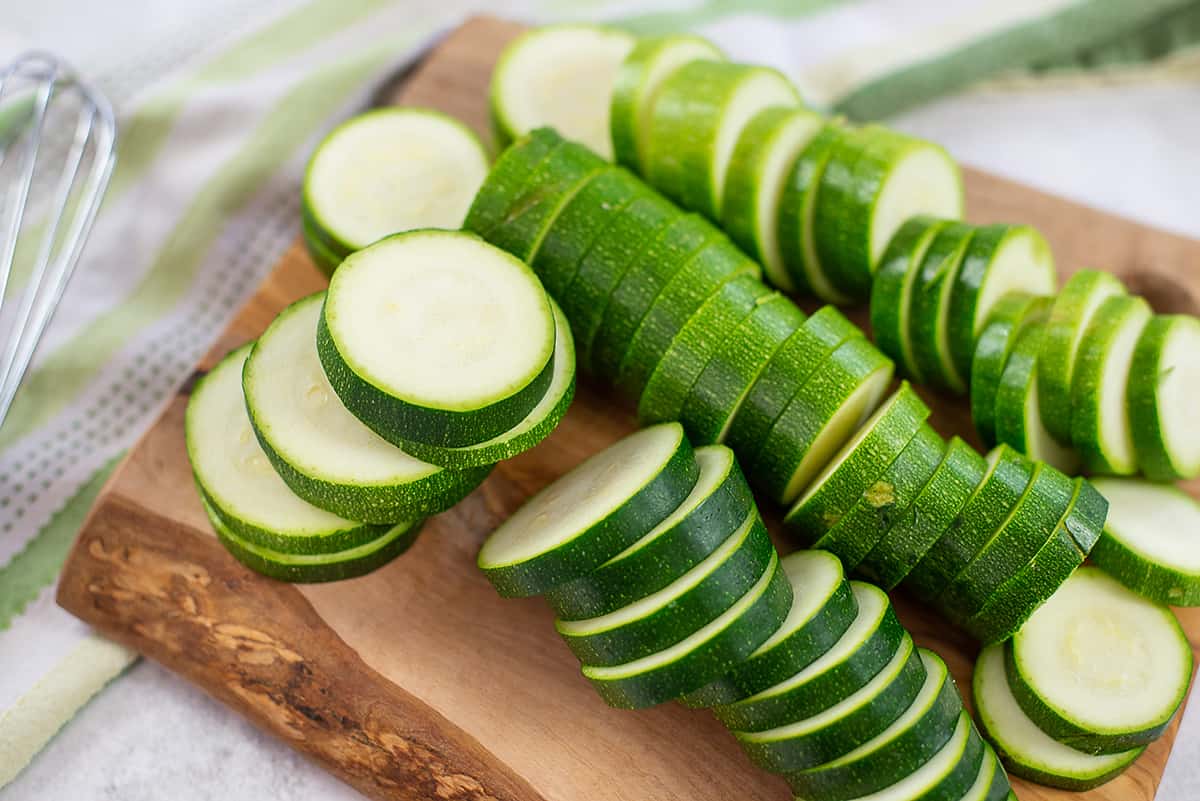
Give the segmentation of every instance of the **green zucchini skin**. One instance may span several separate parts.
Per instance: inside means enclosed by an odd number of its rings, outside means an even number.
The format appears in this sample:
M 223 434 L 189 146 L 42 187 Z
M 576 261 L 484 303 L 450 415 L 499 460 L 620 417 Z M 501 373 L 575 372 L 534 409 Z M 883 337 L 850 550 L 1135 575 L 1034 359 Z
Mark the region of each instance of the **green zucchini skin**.
M 961 753 L 954 767 L 924 793 L 913 801 L 973 801 L 967 794 L 974 786 L 981 773 L 985 768 L 985 760 L 994 760 L 989 748 L 972 722 L 970 731 Z M 1003 783 L 1005 795 L 1008 791 L 1008 783 L 1006 779 Z M 1003 770 L 998 771 L 1003 777 Z M 965 710 L 963 714 L 969 719 Z M 989 801 L 985 798 L 980 801 Z
M 935 238 L 948 223 L 926 215 L 911 218 L 904 223 L 893 237 L 881 258 L 879 267 L 871 288 L 870 305 L 870 320 L 873 337 L 878 347 L 899 365 L 904 375 L 917 376 L 918 370 L 913 352 L 910 322 L 912 311 L 912 295 L 925 255 Z
M 1022 332 L 1028 326 L 1046 321 L 1052 305 L 1051 299 L 1020 293 L 1010 293 L 1000 300 L 993 308 L 986 324 L 977 341 L 970 369 L 970 392 L 971 416 L 978 434 L 987 447 L 993 447 L 999 442 L 996 430 L 996 400 L 1008 359 Z
M 620 665 L 661 651 L 711 622 L 753 587 L 777 557 L 766 529 L 755 509 L 747 519 L 745 525 L 732 535 L 740 539 L 736 549 L 697 584 L 646 616 L 612 628 L 577 634 L 570 627 L 587 621 L 560 621 L 556 623 L 559 634 L 583 665 L 594 666 Z
M 929 481 L 857 567 L 859 573 L 889 591 L 906 579 L 916 564 L 922 559 L 953 523 L 985 475 L 986 463 L 973 448 L 958 437 L 953 437 L 948 444 L 941 462 Z
M 723 343 L 721 332 L 735 329 L 755 308 L 760 299 L 772 291 L 752 275 L 743 275 L 726 282 L 683 325 L 654 364 L 638 402 L 638 418 L 644 425 L 679 418 L 689 389 Z M 629 361 L 643 357 L 630 352 Z M 661 302 L 670 301 L 664 297 Z
M 639 541 L 636 548 L 623 552 L 586 575 L 552 588 L 546 592 L 546 599 L 560 619 L 573 620 L 604 615 L 660 590 L 695 566 L 710 554 L 736 530 L 755 507 L 752 493 L 731 451 L 723 446 L 709 446 L 695 451 L 702 473 L 710 459 L 722 474 L 716 486 L 683 516 L 648 542 Z
M 1172 401 L 1163 395 L 1161 387 L 1164 378 L 1175 366 L 1164 363 L 1164 350 L 1177 330 L 1189 331 L 1193 341 L 1200 340 L 1200 321 L 1189 315 L 1158 315 L 1147 324 L 1136 346 L 1128 384 L 1128 409 L 1139 469 L 1149 479 L 1162 482 L 1193 478 L 1200 474 L 1200 459 L 1190 458 L 1174 445 L 1163 423 L 1164 407 Z
M 737 328 L 730 332 L 723 345 L 709 361 L 689 390 L 681 411 L 681 419 L 693 441 L 707 444 L 724 440 L 733 419 L 759 376 L 774 354 L 807 318 L 790 299 L 777 293 L 761 297 L 754 309 Z
M 501 225 L 516 202 L 524 186 L 537 169 L 565 141 L 550 128 L 539 128 L 510 144 L 502 143 L 505 148 L 493 166 L 476 196 L 465 218 L 464 228 L 492 241 L 492 232 Z
M 958 372 L 949 349 L 948 319 L 950 299 L 965 255 L 977 230 L 968 224 L 951 222 L 946 224 L 934 238 L 924 255 L 911 293 L 908 323 L 916 372 L 913 377 L 918 383 L 934 385 L 941 389 L 961 395 L 966 389 L 965 377 Z
M 304 221 L 301 226 L 305 248 L 315 267 L 326 277 L 331 277 L 345 256 L 336 253 L 321 239 L 319 234 L 311 229 L 308 223 Z

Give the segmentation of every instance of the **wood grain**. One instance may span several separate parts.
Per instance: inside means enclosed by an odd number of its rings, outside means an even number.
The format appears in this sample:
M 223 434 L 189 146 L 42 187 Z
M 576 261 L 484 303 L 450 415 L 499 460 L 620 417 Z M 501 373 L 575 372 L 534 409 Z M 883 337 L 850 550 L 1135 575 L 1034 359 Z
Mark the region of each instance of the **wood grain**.
M 418 544 L 404 557 L 369 576 L 329 585 L 287 585 L 263 578 L 240 566 L 213 538 L 193 488 L 183 446 L 182 417 L 187 391 L 181 393 L 113 475 L 85 524 L 62 575 L 58 598 L 64 608 L 192 681 L 368 795 L 380 799 L 579 799 L 784 801 L 789 795 L 783 782 L 753 768 L 712 717 L 674 704 L 635 713 L 608 709 L 579 675 L 576 662 L 553 632 L 551 611 L 539 600 L 501 600 L 473 566 L 482 538 L 529 495 L 581 460 L 634 428 L 630 407 L 584 381 L 561 428 L 538 448 L 498 467 L 481 488 L 452 510 L 431 520 Z M 1035 221 L 1051 241 L 1065 273 L 1084 265 L 1111 268 L 1166 309 L 1200 310 L 1200 243 L 1156 231 L 970 170 L 967 185 L 971 220 Z M 395 92 L 397 102 L 441 108 L 486 133 L 485 86 L 496 53 L 521 27 L 494 19 L 476 18 L 446 38 Z M 324 287 L 299 245 L 291 250 L 200 365 L 203 370 L 231 348 L 258 335 L 285 303 Z M 1177 723 L 1124 776 L 1081 797 L 1015 781 L 1023 801 L 1150 801 L 1174 739 Z M 976 644 L 899 592 L 894 600 L 917 641 L 944 656 L 962 688 L 968 688 Z M 938 398 L 935 423 L 941 432 L 973 436 L 962 404 Z M 1179 610 L 1195 650 L 1200 648 L 1200 610 Z M 778 544 L 787 550 L 772 510 L 765 510 Z

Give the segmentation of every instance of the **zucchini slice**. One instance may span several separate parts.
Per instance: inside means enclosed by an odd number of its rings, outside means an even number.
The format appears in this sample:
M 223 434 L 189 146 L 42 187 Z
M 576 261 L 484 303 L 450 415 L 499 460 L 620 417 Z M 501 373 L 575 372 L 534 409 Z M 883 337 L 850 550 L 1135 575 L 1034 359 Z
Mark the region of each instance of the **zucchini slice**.
M 943 458 L 928 482 L 909 506 L 857 566 L 859 573 L 889 590 L 903 581 L 952 524 L 984 478 L 988 464 L 973 448 L 958 437 L 953 437 L 948 443 Z
M 1013 774 L 1044 785 L 1075 791 L 1083 791 L 1099 786 L 1124 771 L 1144 751 L 1144 747 L 1137 747 L 1118 753 L 1103 755 L 1092 755 L 1063 744 L 1044 732 L 1025 713 L 1013 695 L 1006 673 L 1004 645 L 996 644 L 984 648 L 976 663 L 973 681 L 973 694 L 980 724 L 986 739 L 992 743 L 1005 767 Z
M 997 224 L 978 228 L 966 251 L 950 296 L 948 323 L 949 342 L 953 358 L 960 374 L 969 376 L 979 337 L 996 304 L 1011 292 L 1020 292 L 1035 296 L 1048 296 L 1053 294 L 1057 286 L 1057 276 L 1050 246 L 1039 232 L 1030 226 Z
M 609 160 L 613 154 L 609 120 L 610 106 L 614 85 L 625 58 L 634 48 L 635 38 L 626 32 L 601 26 L 572 24 L 540 27 L 527 32 L 510 43 L 501 54 L 492 74 L 489 99 L 494 134 L 499 144 L 503 146 L 534 129 L 544 126 L 554 127 L 565 137 L 579 142 Z
M 549 128 L 538 128 L 514 142 L 501 152 L 476 194 L 463 223 L 463 228 L 490 240 L 491 231 L 499 226 L 510 213 L 515 202 L 535 170 L 565 142 L 559 135 Z
M 750 474 L 778 503 L 791 504 L 808 485 L 814 475 L 871 415 L 879 404 L 891 381 L 894 365 L 863 337 L 852 337 L 838 347 L 804 384 L 775 421 L 756 455 L 750 459 Z
M 916 372 L 913 377 L 921 384 L 931 384 L 958 395 L 966 391 L 966 376 L 959 371 L 950 349 L 949 320 L 950 301 L 964 257 L 977 229 L 967 224 L 950 222 L 940 229 L 923 256 L 911 293 L 908 323 Z
M 733 154 L 740 135 L 753 116 L 763 109 L 772 106 L 801 106 L 800 97 L 789 81 L 774 69 L 720 61 L 701 60 L 688 62 L 670 74 L 661 84 L 654 100 L 648 123 L 646 156 L 642 166 L 643 175 L 662 192 L 685 207 L 716 220 L 720 220 L 726 179 Z
M 770 294 L 770 289 L 752 275 L 744 275 L 726 282 L 686 321 L 659 356 L 648 377 L 638 403 L 638 418 L 643 424 L 679 419 L 688 392 L 707 364 L 723 344 L 723 339 L 713 333 L 735 330 L 756 307 L 760 299 Z
M 872 287 L 870 302 L 870 319 L 872 334 L 879 348 L 899 364 L 904 375 L 913 376 L 918 375 L 912 341 L 910 322 L 913 289 L 926 253 L 936 236 L 948 222 L 923 215 L 908 220 L 898 230 L 880 260 L 880 265 Z
M 1137 472 L 1137 455 L 1128 407 L 1130 378 L 1137 342 L 1153 316 L 1148 303 L 1140 297 L 1114 296 L 1104 301 L 1094 315 L 1085 335 L 1077 358 L 1072 385 L 1071 440 L 1090 472 L 1124 475 Z
M 780 773 L 814 767 L 837 758 L 881 733 L 910 706 L 925 681 L 925 666 L 910 637 L 906 633 L 889 662 L 864 685 L 829 708 L 811 717 L 787 722 L 774 728 L 753 732 L 733 732 L 752 762 L 769 771 Z
M 708 362 L 690 389 L 682 408 L 681 419 L 693 440 L 702 443 L 723 442 L 739 409 L 767 364 L 784 343 L 805 321 L 806 317 L 790 299 L 777 292 L 759 299 L 755 308 L 738 327 L 726 333 L 723 344 Z
M 556 327 L 554 364 L 550 385 L 540 400 L 520 423 L 499 435 L 479 443 L 459 448 L 447 448 L 409 440 L 402 447 L 413 456 L 447 468 L 466 471 L 513 457 L 537 445 L 555 430 L 566 414 L 574 397 L 576 372 L 574 342 L 567 318 L 554 300 L 550 299 Z
M 1059 443 L 1049 431 L 1042 419 L 1038 394 L 1037 360 L 1044 339 L 1045 325 L 1034 322 L 1021 331 L 1004 367 L 994 397 L 995 440 L 1010 446 L 1034 460 L 1043 461 L 1066 473 L 1076 473 L 1080 465 L 1080 458 L 1071 447 Z
M 295 494 L 274 469 L 254 434 L 243 397 L 241 379 L 243 367 L 252 346 L 248 344 L 230 353 L 195 386 L 186 410 L 185 432 L 188 455 L 201 497 L 240 540 L 280 553 L 313 554 L 337 552 L 369 543 L 384 535 L 392 526 L 354 522 L 315 506 Z
M 489 536 L 480 550 L 477 563 L 500 594 L 508 597 L 534 595 L 587 574 L 638 541 L 673 512 L 690 493 L 698 478 L 698 466 L 681 425 L 669 423 L 642 429 L 589 458 L 529 499 L 524 505 Z
M 574 620 L 605 615 L 663 589 L 704 560 L 732 534 L 755 508 L 752 494 L 731 450 L 720 445 L 699 448 L 694 451 L 700 474 L 691 492 L 671 514 L 636 542 L 585 576 L 550 589 L 545 595 L 560 619 Z
M 324 296 L 322 291 L 296 302 L 281 312 L 260 337 L 243 367 L 242 384 L 246 407 L 255 435 L 272 465 L 291 490 L 314 505 L 350 519 L 382 524 L 415 519 L 446 510 L 471 492 L 490 472 L 490 465 L 462 471 L 446 470 L 413 457 L 380 438 L 349 412 L 338 399 L 324 373 L 316 350 L 316 331 Z
M 315 267 L 328 279 L 344 259 L 344 254 L 335 253 L 311 227 L 308 221 L 301 221 L 302 236 L 306 250 Z
M 797 287 L 785 265 L 779 240 L 778 225 L 780 202 L 788 173 L 798 156 L 824 124 L 820 115 L 802 108 L 771 107 L 762 110 L 751 119 L 740 136 L 731 158 L 726 181 L 722 206 L 722 225 L 735 242 L 762 265 L 771 284 L 786 292 L 794 292 Z
M 849 583 L 858 608 L 856 617 L 836 643 L 816 659 L 794 670 L 787 678 L 759 692 L 729 704 L 714 707 L 713 712 L 731 730 L 744 732 L 761 731 L 817 715 L 862 688 L 891 661 L 907 635 L 896 616 L 886 595 L 875 587 L 858 582 Z
M 744 661 L 717 680 L 684 697 L 682 702 L 693 707 L 707 707 L 731 703 L 749 697 L 785 680 L 823 655 L 841 638 L 857 617 L 858 607 L 850 584 L 846 582 L 840 561 L 833 555 L 823 551 L 799 551 L 782 558 L 781 565 L 792 587 L 793 599 L 789 613 L 782 626 Z
M 621 64 L 613 85 L 610 115 L 611 139 L 616 160 L 640 172 L 645 172 L 647 157 L 647 135 L 654 103 L 663 81 L 685 64 L 698 60 L 717 61 L 724 59 L 724 55 L 716 45 L 701 37 L 683 33 L 640 38 Z
M 957 736 L 963 739 L 969 735 L 970 721 L 963 713 L 962 700 L 944 662 L 935 654 L 924 649 L 918 649 L 926 670 L 925 681 L 911 705 L 881 733 L 838 758 L 810 769 L 786 773 L 785 778 L 797 797 L 843 801 L 883 790 L 917 771 Z M 965 744 L 956 749 L 959 756 Z
M 837 549 L 827 547 L 826 537 L 901 453 L 931 413 L 929 409 L 907 382 L 902 382 L 899 389 L 881 405 L 859 430 L 822 469 L 786 515 L 784 522 L 788 529 L 807 545 L 840 554 Z
M 1147 326 L 1137 344 L 1129 377 L 1128 396 L 1129 413 L 1139 467 L 1148 478 L 1159 481 L 1193 478 L 1200 474 L 1200 430 L 1192 416 L 1196 398 L 1200 395 L 1200 319 L 1184 315 L 1162 315 L 1154 318 Z
M 984 745 L 984 756 L 974 783 L 959 801 L 1016 801 L 1016 796 L 1012 791 L 1008 777 L 1000 761 L 992 747 L 985 740 Z
M 442 113 L 428 109 L 392 107 L 368 111 L 341 124 L 322 140 L 310 159 L 304 178 L 302 204 L 312 228 L 332 242 L 331 252 L 346 255 L 391 234 L 406 230 L 430 228 L 460 229 L 472 200 L 488 173 L 489 157 L 478 137 L 462 123 Z
M 791 587 L 780 569 L 778 555 L 772 552 L 770 564 L 756 584 L 710 623 L 666 649 L 634 661 L 614 666 L 584 666 L 582 672 L 605 701 L 614 707 L 631 709 L 649 707 L 691 692 L 717 678 L 742 661 L 777 630 L 786 616 L 791 603 Z
M 740 597 L 754 585 L 777 558 L 769 536 L 756 509 L 752 509 L 740 526 L 701 562 L 665 587 L 612 612 L 592 618 L 555 621 L 556 630 L 583 665 L 610 666 L 633 661 L 662 650 L 692 634 L 724 612 L 732 598 Z
M 1005 648 L 1006 672 L 1011 690 L 1022 710 L 1047 734 L 1066 745 L 1091 753 L 1114 753 L 1150 743 L 1160 736 L 1181 706 L 1192 676 L 1193 656 L 1189 642 L 1171 609 L 1140 597 L 1097 568 L 1080 568 L 1029 618 Z
M 1125 294 L 1125 288 L 1119 280 L 1110 274 L 1093 270 L 1080 270 L 1070 277 L 1061 289 L 1050 313 L 1046 328 L 1045 340 L 1038 360 L 1039 392 L 1042 418 L 1054 436 L 1062 443 L 1070 443 L 1072 439 L 1072 392 L 1076 359 L 1093 316 L 1104 301 L 1113 296 Z
M 1108 518 L 1102 535 L 1090 555 L 1094 563 L 1137 593 L 1159 603 L 1177 606 L 1200 606 L 1200 540 L 1195 535 L 1200 529 L 1200 503 L 1176 487 L 1131 479 L 1096 478 L 1091 483 L 1109 502 Z
M 814 227 L 818 257 L 840 291 L 854 299 L 868 298 L 873 277 L 894 234 L 909 219 L 922 215 L 948 219 L 960 219 L 963 211 L 963 184 L 958 166 L 941 147 L 877 125 L 869 125 L 841 137 L 821 177 L 814 218 Z
M 996 432 L 996 399 L 1006 365 L 1020 335 L 1027 326 L 1045 321 L 1050 312 L 1052 300 L 1021 293 L 1011 293 L 996 303 L 976 344 L 970 372 L 970 399 L 972 419 L 978 434 L 987 447 L 994 447 L 998 442 Z M 1039 400 L 1039 414 L 1037 419 L 1041 421 L 1040 393 L 1035 393 L 1035 400 Z

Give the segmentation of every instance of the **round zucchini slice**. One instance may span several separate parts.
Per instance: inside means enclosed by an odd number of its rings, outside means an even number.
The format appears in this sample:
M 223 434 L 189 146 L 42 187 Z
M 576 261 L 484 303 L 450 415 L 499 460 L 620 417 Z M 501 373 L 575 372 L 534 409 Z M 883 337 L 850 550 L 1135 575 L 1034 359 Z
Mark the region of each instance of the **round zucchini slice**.
M 1139 468 L 1149 478 L 1158 482 L 1193 478 L 1200 474 L 1200 430 L 1192 416 L 1196 398 L 1200 396 L 1200 319 L 1184 315 L 1164 315 L 1156 317 L 1147 325 L 1137 343 L 1129 376 L 1128 397 L 1129 413 Z
M 870 305 L 870 320 L 873 337 L 879 348 L 899 364 L 904 375 L 915 377 L 918 373 L 914 352 L 910 319 L 913 304 L 912 295 L 926 253 L 935 238 L 948 222 L 927 216 L 918 216 L 904 223 L 896 233 L 880 260 L 880 265 L 872 286 Z
M 504 149 L 483 182 L 469 208 L 463 225 L 464 229 L 489 239 L 492 231 L 500 225 L 511 212 L 513 206 L 528 181 L 535 171 L 549 156 L 560 148 L 565 141 L 556 132 L 547 128 L 539 128 L 522 137 Z
M 931 384 L 956 394 L 962 394 L 966 389 L 966 376 L 959 371 L 950 349 L 949 319 L 950 301 L 965 254 L 977 230 L 969 224 L 952 222 L 945 225 L 934 238 L 924 255 L 911 292 L 908 324 L 916 372 L 913 377 L 918 383 Z
M 1050 312 L 1052 300 L 1021 293 L 1011 293 L 999 301 L 993 308 L 986 325 L 978 338 L 970 371 L 970 399 L 972 418 L 976 430 L 984 444 L 990 448 L 998 444 L 996 432 L 996 399 L 1009 357 L 1021 334 L 1027 326 L 1045 321 Z M 1038 421 L 1041 421 L 1040 393 L 1034 392 L 1034 399 L 1039 402 Z
M 1041 417 L 1038 389 L 1037 360 L 1044 341 L 1045 325 L 1033 322 L 1020 333 L 1003 370 L 995 393 L 994 410 L 996 440 L 1009 446 L 1035 460 L 1044 462 L 1062 471 L 1075 474 L 1080 466 L 1080 458 L 1070 447 L 1059 443 L 1049 431 Z

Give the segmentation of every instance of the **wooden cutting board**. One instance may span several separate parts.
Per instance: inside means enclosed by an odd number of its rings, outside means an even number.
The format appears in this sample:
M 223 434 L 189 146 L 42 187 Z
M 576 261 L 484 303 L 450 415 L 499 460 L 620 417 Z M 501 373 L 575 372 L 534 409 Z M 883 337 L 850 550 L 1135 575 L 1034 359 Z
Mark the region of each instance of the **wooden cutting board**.
M 191 380 L 114 474 L 99 497 L 66 564 L 57 595 L 62 607 L 195 683 L 374 799 L 577 799 L 785 801 L 785 783 L 753 767 L 711 715 L 672 704 L 636 713 L 608 709 L 579 674 L 577 663 L 553 632 L 551 611 L 540 599 L 502 600 L 473 565 L 482 538 L 533 492 L 636 426 L 631 407 L 584 381 L 562 427 L 538 448 L 499 466 L 481 488 L 452 510 L 432 519 L 412 551 L 372 575 L 340 583 L 302 586 L 276 583 L 245 569 L 224 551 L 211 532 L 192 485 L 181 426 Z M 1200 311 L 1200 244 L 1146 228 L 968 169 L 967 190 L 971 221 L 1031 221 L 1046 233 L 1065 272 L 1084 265 L 1109 267 L 1164 310 Z M 502 47 L 521 27 L 493 19 L 477 17 L 446 37 L 395 91 L 397 102 L 441 108 L 486 133 L 486 88 L 491 66 Z M 258 335 L 284 304 L 323 287 L 324 282 L 299 246 L 292 248 L 198 368 L 197 376 L 231 348 Z M 968 688 L 977 644 L 897 592 L 898 610 L 918 642 L 945 657 L 963 690 Z M 1175 738 L 1177 722 L 1125 775 L 1085 797 L 1095 801 L 1150 801 Z M 936 397 L 935 424 L 942 433 L 974 437 L 963 404 Z M 1018 795 L 1025 801 L 1079 797 L 1017 781 Z M 1179 610 L 1194 647 L 1200 646 L 1200 610 Z M 775 510 L 764 509 L 777 535 Z

